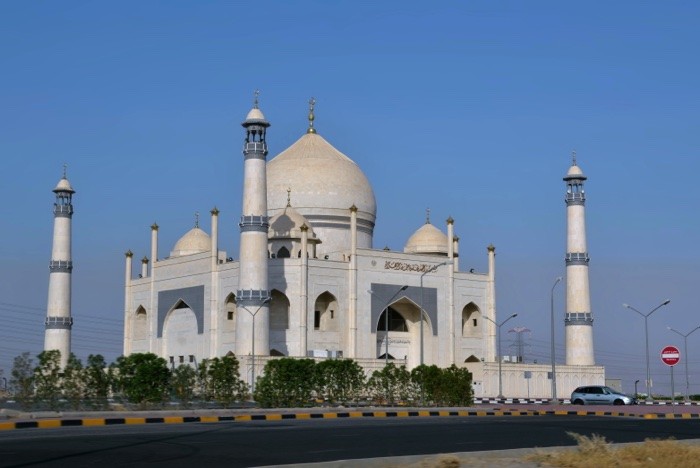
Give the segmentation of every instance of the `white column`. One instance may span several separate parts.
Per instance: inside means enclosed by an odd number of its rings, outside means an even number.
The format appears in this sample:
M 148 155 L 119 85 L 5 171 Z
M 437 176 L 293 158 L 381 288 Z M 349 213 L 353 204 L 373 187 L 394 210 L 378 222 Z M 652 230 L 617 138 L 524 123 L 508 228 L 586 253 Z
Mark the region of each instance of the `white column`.
M 487 247 L 488 255 L 488 269 L 487 308 L 486 315 L 493 321 L 483 321 L 486 331 L 486 356 L 485 358 L 487 362 L 494 362 L 496 359 L 496 342 L 497 328 L 495 324 L 496 320 L 496 303 L 495 280 L 495 248 L 492 244 Z
M 148 265 L 149 261 L 148 257 L 144 256 L 141 261 L 142 265 L 141 266 L 141 277 L 145 279 L 148 275 Z
M 218 256 L 219 249 L 218 236 L 218 220 L 219 210 L 215 207 L 210 211 L 211 217 L 211 227 L 212 237 L 210 263 L 211 276 L 210 281 L 210 308 L 209 357 L 212 358 L 218 356 L 219 352 L 220 332 L 221 329 L 220 324 L 223 319 L 223 317 L 219 310 L 219 277 L 218 273 L 219 269 Z
M 351 231 L 350 235 L 351 239 L 350 267 L 349 290 L 349 304 L 348 317 L 350 332 L 348 342 L 348 357 L 353 358 L 357 357 L 357 213 L 358 209 L 354 204 L 350 207 L 351 227 Z
M 308 348 L 308 287 L 308 226 L 304 224 L 300 227 L 301 233 L 301 251 L 300 294 L 300 346 L 299 355 L 304 358 L 307 354 Z
M 129 249 L 125 254 L 125 284 L 124 307 L 124 334 L 123 353 L 126 357 L 131 353 L 132 345 L 132 331 L 133 317 L 130 311 L 131 307 L 130 303 L 131 293 L 131 286 L 132 264 L 133 253 Z
M 448 277 L 448 313 L 450 328 L 450 339 L 449 362 L 451 364 L 455 364 L 457 351 L 456 350 L 456 323 L 457 317 L 455 317 L 454 304 L 454 266 L 449 264 L 447 269 Z M 454 221 L 452 217 L 448 217 L 447 221 L 448 254 L 449 261 L 454 261 L 454 244 L 452 240 L 454 236 Z
M 157 335 L 157 316 L 155 292 L 156 267 L 158 247 L 158 234 L 159 226 L 154 222 L 151 226 L 151 254 L 152 264 L 151 268 L 149 302 L 147 317 L 149 334 L 148 340 L 149 344 L 149 351 L 160 356 L 163 355 L 163 346 L 159 346 Z

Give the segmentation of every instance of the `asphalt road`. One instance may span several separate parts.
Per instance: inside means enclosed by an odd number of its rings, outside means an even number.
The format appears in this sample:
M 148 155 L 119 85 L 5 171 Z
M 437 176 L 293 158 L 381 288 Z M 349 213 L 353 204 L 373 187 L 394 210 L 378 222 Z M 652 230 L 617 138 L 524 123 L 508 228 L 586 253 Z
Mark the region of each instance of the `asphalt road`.
M 262 421 L 258 422 L 163 424 L 130 426 L 80 427 L 17 430 L 0 433 L 0 467 L 38 466 L 105 467 L 130 465 L 135 466 L 201 467 L 218 466 L 236 467 L 292 464 L 351 459 L 522 448 L 574 445 L 573 440 L 565 433 L 599 434 L 614 442 L 635 442 L 650 438 L 700 439 L 700 420 L 654 420 L 625 418 L 567 416 L 477 417 L 318 420 Z

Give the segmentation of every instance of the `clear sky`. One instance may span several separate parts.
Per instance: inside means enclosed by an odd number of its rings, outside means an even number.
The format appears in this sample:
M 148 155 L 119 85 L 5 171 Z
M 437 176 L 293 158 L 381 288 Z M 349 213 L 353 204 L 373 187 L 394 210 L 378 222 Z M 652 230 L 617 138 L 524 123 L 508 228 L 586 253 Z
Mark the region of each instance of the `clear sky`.
M 268 134 L 271 158 L 304 134 L 309 97 L 317 98 L 315 127 L 329 142 L 356 161 L 373 184 L 379 208 L 374 245 L 399 250 L 422 223 L 429 206 L 433 223 L 445 231 L 444 219 L 452 215 L 460 242 L 461 268 L 486 270 L 486 245 L 497 246 L 497 310 L 500 318 L 519 313 L 507 326 L 527 326 L 525 359 L 549 363 L 550 291 L 556 277 L 564 274 L 565 230 L 564 177 L 575 149 L 586 176 L 588 243 L 596 360 L 631 393 L 636 379 L 644 380 L 644 319 L 621 305 L 626 302 L 646 313 L 668 297 L 672 302 L 649 317 L 652 373 L 657 389 L 670 388 L 669 370 L 659 362 L 660 348 L 684 341 L 666 329 L 667 325 L 686 333 L 700 324 L 694 292 L 700 285 L 698 162 L 700 120 L 698 2 L 525 2 L 519 1 L 369 2 L 363 1 L 191 2 L 169 1 L 17 1 L 0 3 L 0 150 L 5 201 L 0 219 L 0 366 L 8 377 L 12 358 L 23 351 L 41 351 L 51 251 L 53 190 L 67 162 L 69 178 L 77 192 L 74 199 L 73 350 L 81 358 L 100 352 L 110 361 L 120 354 L 122 344 L 124 252 L 131 248 L 137 260 L 150 253 L 150 224 L 159 223 L 161 255 L 166 255 L 179 237 L 192 227 L 195 213 L 220 208 L 221 246 L 236 258 L 242 175 L 242 121 L 251 106 L 254 88 L 261 89 L 260 105 L 272 125 Z M 564 362 L 564 287 L 555 288 L 557 361 Z M 689 337 L 691 392 L 700 393 L 700 331 Z M 676 370 L 676 390 L 685 389 L 682 365 Z M 209 216 L 202 216 L 202 228 L 209 230 Z M 502 336 L 506 347 L 514 334 Z

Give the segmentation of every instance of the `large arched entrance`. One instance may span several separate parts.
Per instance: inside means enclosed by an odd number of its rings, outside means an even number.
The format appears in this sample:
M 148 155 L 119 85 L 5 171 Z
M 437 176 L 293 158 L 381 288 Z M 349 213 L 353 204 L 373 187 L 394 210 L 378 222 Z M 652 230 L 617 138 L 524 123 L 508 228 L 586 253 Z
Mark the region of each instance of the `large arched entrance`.
M 410 368 L 418 366 L 421 361 L 421 325 L 419 320 L 421 315 L 419 306 L 409 299 L 405 297 L 392 304 L 382 312 L 375 328 L 377 340 L 376 357 L 385 359 L 388 343 L 388 355 L 390 360 L 394 360 L 397 365 L 405 364 Z M 426 314 L 423 314 L 423 363 L 430 364 L 437 362 L 437 351 L 434 346 L 437 342 L 433 340 L 432 327 Z
M 198 334 L 198 329 L 196 316 L 187 303 L 180 299 L 168 313 L 165 319 L 163 329 L 163 339 L 164 355 L 172 367 L 176 367 L 182 364 L 196 364 L 201 346 L 201 335 Z

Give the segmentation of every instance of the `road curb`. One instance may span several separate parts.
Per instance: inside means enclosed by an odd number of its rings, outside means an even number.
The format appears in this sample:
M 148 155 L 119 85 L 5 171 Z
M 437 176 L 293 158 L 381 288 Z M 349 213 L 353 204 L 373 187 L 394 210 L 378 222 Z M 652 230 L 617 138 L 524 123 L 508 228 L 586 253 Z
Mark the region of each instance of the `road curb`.
M 205 416 L 177 416 L 147 417 L 71 418 L 32 420 L 0 422 L 0 431 L 24 429 L 47 429 L 65 427 L 92 427 L 120 425 L 167 424 L 268 421 L 322 419 L 365 418 L 445 417 L 482 417 L 495 416 L 500 417 L 509 416 L 513 417 L 534 416 L 594 416 L 627 417 L 649 419 L 699 419 L 700 414 L 682 413 L 648 413 L 642 414 L 608 411 L 527 410 L 472 410 L 444 411 L 417 410 L 415 411 L 370 411 L 324 412 L 270 413 L 257 413 L 233 415 Z

